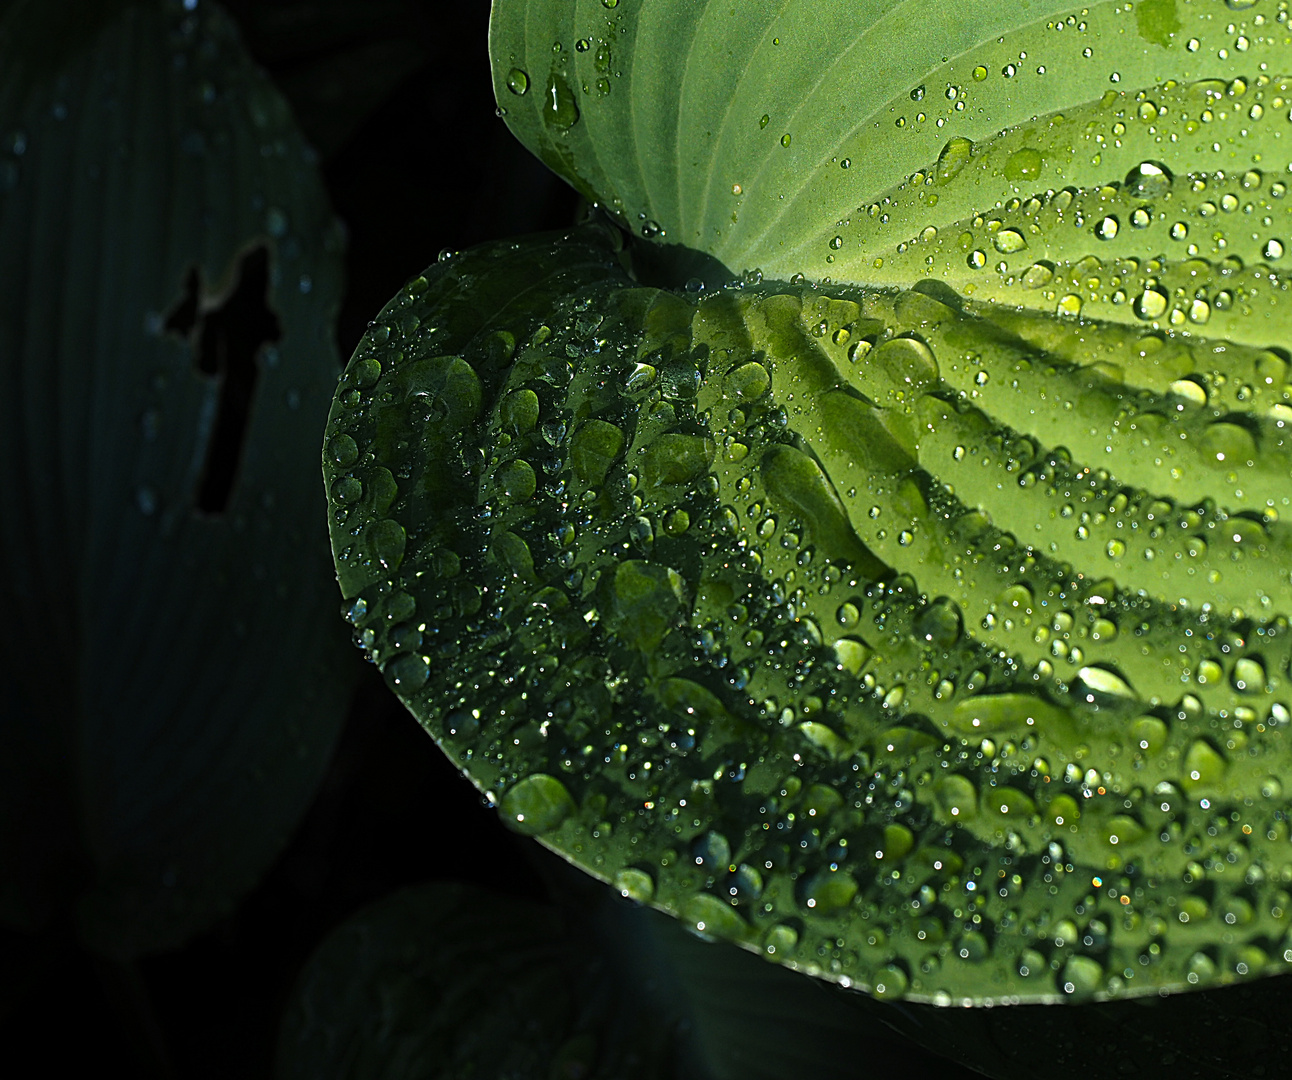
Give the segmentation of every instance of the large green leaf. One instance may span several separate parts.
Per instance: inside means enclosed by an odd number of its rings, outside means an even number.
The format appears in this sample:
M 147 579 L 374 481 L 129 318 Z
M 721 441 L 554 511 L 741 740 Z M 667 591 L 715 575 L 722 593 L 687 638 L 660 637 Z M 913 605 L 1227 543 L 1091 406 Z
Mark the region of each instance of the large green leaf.
M 1260 484 L 1276 497 L 1287 452 L 1278 426 L 1195 403 L 1160 381 L 1130 395 L 1106 365 L 1134 363 L 1141 346 L 1115 325 L 1079 324 L 1098 370 L 1042 354 L 942 291 L 732 289 L 686 297 L 634 286 L 594 229 L 569 240 L 486 246 L 431 269 L 388 305 L 352 360 L 330 417 L 327 465 L 338 567 L 361 641 L 415 714 L 512 823 L 628 893 L 793 966 L 885 995 L 941 1002 L 1046 1001 L 1117 997 L 1223 982 L 1279 969 L 1291 953 L 1287 883 L 1288 590 L 1285 527 L 1258 502 L 1220 510 Z M 1232 345 L 1219 362 L 1276 366 L 1283 390 L 1283 360 Z M 1088 464 L 1107 440 L 1125 482 Z M 1248 463 L 1221 459 L 1236 445 Z
M 4 919 L 28 927 L 74 905 L 87 940 L 106 953 L 130 954 L 175 943 L 227 912 L 268 867 L 313 795 L 340 725 L 353 673 L 331 628 L 324 509 L 315 487 L 316 438 L 337 371 L 332 331 L 341 285 L 341 239 L 312 159 L 281 99 L 246 57 L 227 18 L 210 2 L 195 11 L 167 2 L 12 5 L 0 31 L 0 369 L 0 563 L 4 607 L 0 751 L 4 772 L 0 862 Z
M 877 995 L 963 1003 L 1104 999 L 1233 982 L 1292 962 L 1287 814 L 1291 581 L 1288 304 L 1280 267 L 1288 240 L 1286 14 L 1256 3 L 1148 1 L 1073 11 L 1047 5 L 788 5 L 504 3 L 495 6 L 491 43 L 499 101 L 530 146 L 626 223 L 740 269 L 816 280 L 662 292 L 637 285 L 597 234 L 477 250 L 417 280 L 388 307 L 353 359 L 328 427 L 334 551 L 360 638 L 396 690 L 508 819 L 600 877 L 704 930 Z
M 1220 282 L 1170 268 L 1194 257 L 1259 261 L 1271 238 L 1289 244 L 1286 204 L 1275 190 L 1289 159 L 1285 138 L 1290 48 L 1285 11 L 1268 0 L 1146 0 L 1082 5 L 1054 1 L 823 0 L 802 4 L 607 0 L 496 0 L 491 27 L 495 93 L 512 129 L 533 151 L 633 229 L 713 254 L 733 270 L 879 284 L 939 276 L 979 297 L 1134 320 L 1129 299 L 1162 270 L 1083 272 L 1069 285 L 1062 271 L 1084 257 L 1166 256 L 1169 288 L 1203 289 L 1214 313 Z M 1133 172 L 1143 161 L 1165 163 L 1178 182 Z M 1028 267 L 1045 261 L 1051 290 Z

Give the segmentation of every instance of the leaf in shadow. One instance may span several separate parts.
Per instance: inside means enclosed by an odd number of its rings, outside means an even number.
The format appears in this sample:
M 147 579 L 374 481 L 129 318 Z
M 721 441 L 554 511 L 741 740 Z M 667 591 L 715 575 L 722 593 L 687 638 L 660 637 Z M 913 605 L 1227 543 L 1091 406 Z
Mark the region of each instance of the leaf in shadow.
M 318 431 L 336 373 L 332 329 L 341 287 L 341 240 L 313 161 L 282 100 L 243 53 L 231 23 L 213 3 L 189 13 L 176 3 L 103 5 L 68 39 L 58 29 L 76 8 L 16 4 L 1 25 L 0 275 L 9 284 L 0 299 L 0 485 L 6 686 L 2 755 L 16 782 L 5 793 L 19 818 L 58 826 L 58 872 L 44 875 L 27 844 L 4 842 L 5 919 L 29 927 L 74 906 L 85 939 L 100 952 L 126 956 L 175 944 L 228 912 L 275 858 L 315 791 L 342 720 L 354 674 L 331 628 L 323 507 L 314 492 Z M 64 823 L 46 805 L 54 790 Z

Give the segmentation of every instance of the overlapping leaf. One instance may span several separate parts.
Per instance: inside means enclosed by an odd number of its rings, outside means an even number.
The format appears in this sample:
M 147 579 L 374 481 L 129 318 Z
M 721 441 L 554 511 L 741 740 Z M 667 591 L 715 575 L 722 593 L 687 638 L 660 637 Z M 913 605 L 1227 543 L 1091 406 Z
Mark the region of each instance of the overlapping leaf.
M 1014 280 L 1054 242 L 1071 255 L 1070 233 L 1079 217 L 1091 254 L 1212 258 L 1218 228 L 1228 235 L 1220 253 L 1253 262 L 1271 235 L 1288 242 L 1284 213 L 1269 188 L 1286 170 L 1288 34 L 1285 12 L 1273 3 L 1177 0 L 1090 4 L 833 0 L 821 3 L 605 3 L 601 0 L 498 0 L 490 30 L 496 93 L 511 129 L 549 164 L 634 229 L 713 254 L 733 270 L 861 283 L 900 283 L 935 275 L 997 295 L 995 228 L 1018 221 L 1030 235 L 1030 197 L 1086 188 L 1086 206 L 1049 201 L 1040 236 L 1025 253 L 1006 252 Z M 1220 204 L 1227 192 L 1281 218 L 1261 231 L 1198 220 L 1205 202 Z M 1126 206 L 1120 238 L 1108 245 L 1095 238 L 1094 225 L 1136 195 L 1154 211 L 1150 233 L 1136 232 Z M 1155 184 L 1126 184 L 1122 196 L 1097 190 L 1123 179 L 1144 160 L 1164 161 L 1181 181 L 1171 202 Z M 1184 178 L 1221 171 L 1207 197 L 1191 190 Z M 1193 226 L 1195 251 L 1169 237 L 1177 219 Z M 1261 191 L 1241 179 L 1253 168 L 1265 182 Z M 982 250 L 987 264 L 965 266 L 974 250 Z

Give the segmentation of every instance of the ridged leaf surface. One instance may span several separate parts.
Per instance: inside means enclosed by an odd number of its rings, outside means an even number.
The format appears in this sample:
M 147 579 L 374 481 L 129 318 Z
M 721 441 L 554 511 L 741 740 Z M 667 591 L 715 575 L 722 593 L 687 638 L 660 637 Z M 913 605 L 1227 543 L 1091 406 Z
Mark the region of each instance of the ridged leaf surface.
M 509 820 L 628 894 L 801 969 L 885 995 L 943 1003 L 1091 1000 L 1213 985 L 1280 970 L 1291 960 L 1288 825 L 1291 451 L 1286 281 L 1287 13 L 1275 5 L 1151 0 L 1135 5 L 818 5 L 620 4 L 498 3 L 491 36 L 499 100 L 521 138 L 635 231 L 697 250 L 747 274 L 660 292 L 632 280 L 629 257 L 596 232 L 479 249 L 431 269 L 391 303 L 352 360 L 328 427 L 335 551 L 359 638 L 410 707 Z

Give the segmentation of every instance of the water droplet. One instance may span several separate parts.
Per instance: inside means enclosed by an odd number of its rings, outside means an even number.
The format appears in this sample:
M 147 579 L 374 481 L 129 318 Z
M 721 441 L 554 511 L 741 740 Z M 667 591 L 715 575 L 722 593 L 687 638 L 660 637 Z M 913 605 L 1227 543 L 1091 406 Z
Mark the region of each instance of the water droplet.
M 1101 240 L 1108 241 L 1116 237 L 1119 227 L 1118 219 L 1112 215 L 1107 215 L 1094 227 L 1095 235 Z
M 578 121 L 580 114 L 574 94 L 569 85 L 560 74 L 553 72 L 549 77 L 543 111 L 544 118 L 550 126 L 562 131 L 568 130 Z
M 529 78 L 527 73 L 519 68 L 513 67 L 509 72 L 506 79 L 506 85 L 510 92 L 518 96 L 523 96 L 529 88 Z
M 1059 299 L 1056 306 L 1056 314 L 1061 316 L 1074 317 L 1079 316 L 1082 308 L 1082 300 L 1080 296 L 1075 294 L 1067 294 Z
M 559 827 L 577 809 L 573 799 L 561 780 L 547 774 L 535 773 L 520 781 L 505 792 L 500 804 L 500 811 L 508 824 L 521 834 L 533 836 L 549 832 Z
M 835 649 L 837 661 L 839 668 L 854 675 L 858 675 L 872 655 L 872 651 L 865 643 L 858 639 L 850 637 L 844 637 L 835 642 Z
M 995 233 L 993 237 L 993 245 L 998 252 L 1005 254 L 1015 253 L 1027 247 L 1026 239 L 1018 230 L 1006 228 Z
M 1124 185 L 1128 195 L 1134 198 L 1153 199 L 1162 196 L 1170 189 L 1173 179 L 1172 175 L 1164 164 L 1153 161 L 1144 161 L 1132 168 L 1125 178 Z
M 351 436 L 343 434 L 339 434 L 330 439 L 328 445 L 328 451 L 333 464 L 341 468 L 348 468 L 357 460 L 359 453 L 357 445 Z
M 917 638 L 939 648 L 949 648 L 959 641 L 963 628 L 963 618 L 958 605 L 948 598 L 940 598 L 928 606 L 914 621 L 914 631 Z
M 1217 422 L 1209 425 L 1202 435 L 1200 441 L 1203 454 L 1229 466 L 1242 465 L 1256 457 L 1256 448 L 1253 436 L 1246 428 L 1234 423 Z
M 1282 258 L 1285 252 L 1284 244 L 1280 239 L 1271 238 L 1267 242 L 1263 250 L 1263 254 L 1266 259 L 1275 260 Z
M 647 903 L 653 898 L 655 886 L 652 877 L 646 872 L 640 869 L 629 867 L 620 871 L 614 878 L 614 885 L 624 897 L 642 903 Z M 613 0 L 608 6 L 612 6 L 618 0 Z
M 526 501 L 535 494 L 537 483 L 535 472 L 529 463 L 517 458 L 500 468 L 497 475 L 498 484 L 509 499 L 513 501 Z
M 392 659 L 385 667 L 383 673 L 387 683 L 396 693 L 407 694 L 414 693 L 425 685 L 429 678 L 429 668 L 424 658 L 415 654 L 405 654 Z
M 769 955 L 776 955 L 783 958 L 792 952 L 798 944 L 799 936 L 797 931 L 791 924 L 782 923 L 773 926 L 769 929 L 764 939 L 764 947 Z
M 1025 289 L 1033 290 L 1045 287 L 1053 280 L 1054 274 L 1053 268 L 1046 263 L 1038 262 L 1029 267 L 1022 276 L 1022 284 Z
M 343 477 L 334 483 L 331 490 L 333 499 L 338 505 L 345 506 L 354 504 L 362 498 L 363 491 L 362 484 L 359 480 L 353 477 Z
M 849 359 L 852 363 L 857 363 L 866 357 L 874 346 L 869 340 L 861 339 L 854 343 L 850 348 L 848 353 Z
M 1236 662 L 1231 679 L 1233 687 L 1241 693 L 1252 695 L 1263 693 L 1266 685 L 1266 675 L 1264 667 L 1259 660 L 1251 657 L 1243 657 Z
M 1088 666 L 1080 669 L 1077 676 L 1079 680 L 1090 693 L 1086 696 L 1095 695 L 1132 700 L 1138 697 L 1131 686 L 1120 676 L 1109 669 L 1097 666 Z
M 1133 306 L 1136 315 L 1140 318 L 1145 320 L 1156 319 L 1165 313 L 1168 305 L 1168 298 L 1166 294 L 1155 287 L 1146 287 L 1144 291 L 1136 298 Z
M 374 358 L 369 357 L 352 362 L 347 375 L 347 382 L 350 387 L 361 390 L 368 389 L 375 385 L 381 374 L 382 368 L 380 362 Z
M 1098 961 L 1086 955 L 1073 955 L 1065 962 L 1059 981 L 1064 994 L 1076 999 L 1087 998 L 1095 994 L 1102 988 L 1104 980 L 1104 971 Z
M 1043 157 L 1039 150 L 1029 147 L 1025 147 L 1013 152 L 1006 161 L 1004 171 L 1007 179 L 1015 182 L 1035 179 L 1040 175 L 1043 165 Z
M 406 542 L 406 534 L 402 525 L 392 519 L 382 519 L 371 524 L 367 529 L 365 535 L 373 556 L 387 571 L 394 571 L 402 560 Z
M 695 864 L 709 873 L 714 874 L 727 871 L 731 861 L 731 847 L 726 837 L 718 831 L 710 830 L 695 839 L 690 850 Z
M 974 145 L 972 141 L 966 138 L 957 136 L 949 140 L 942 148 L 935 167 L 935 175 L 939 183 L 948 183 L 963 169 L 972 156 Z
M 1186 790 L 1192 791 L 1197 789 L 1216 786 L 1221 782 L 1227 770 L 1227 763 L 1221 754 L 1205 740 L 1197 739 L 1190 746 L 1186 753 L 1181 781 Z

